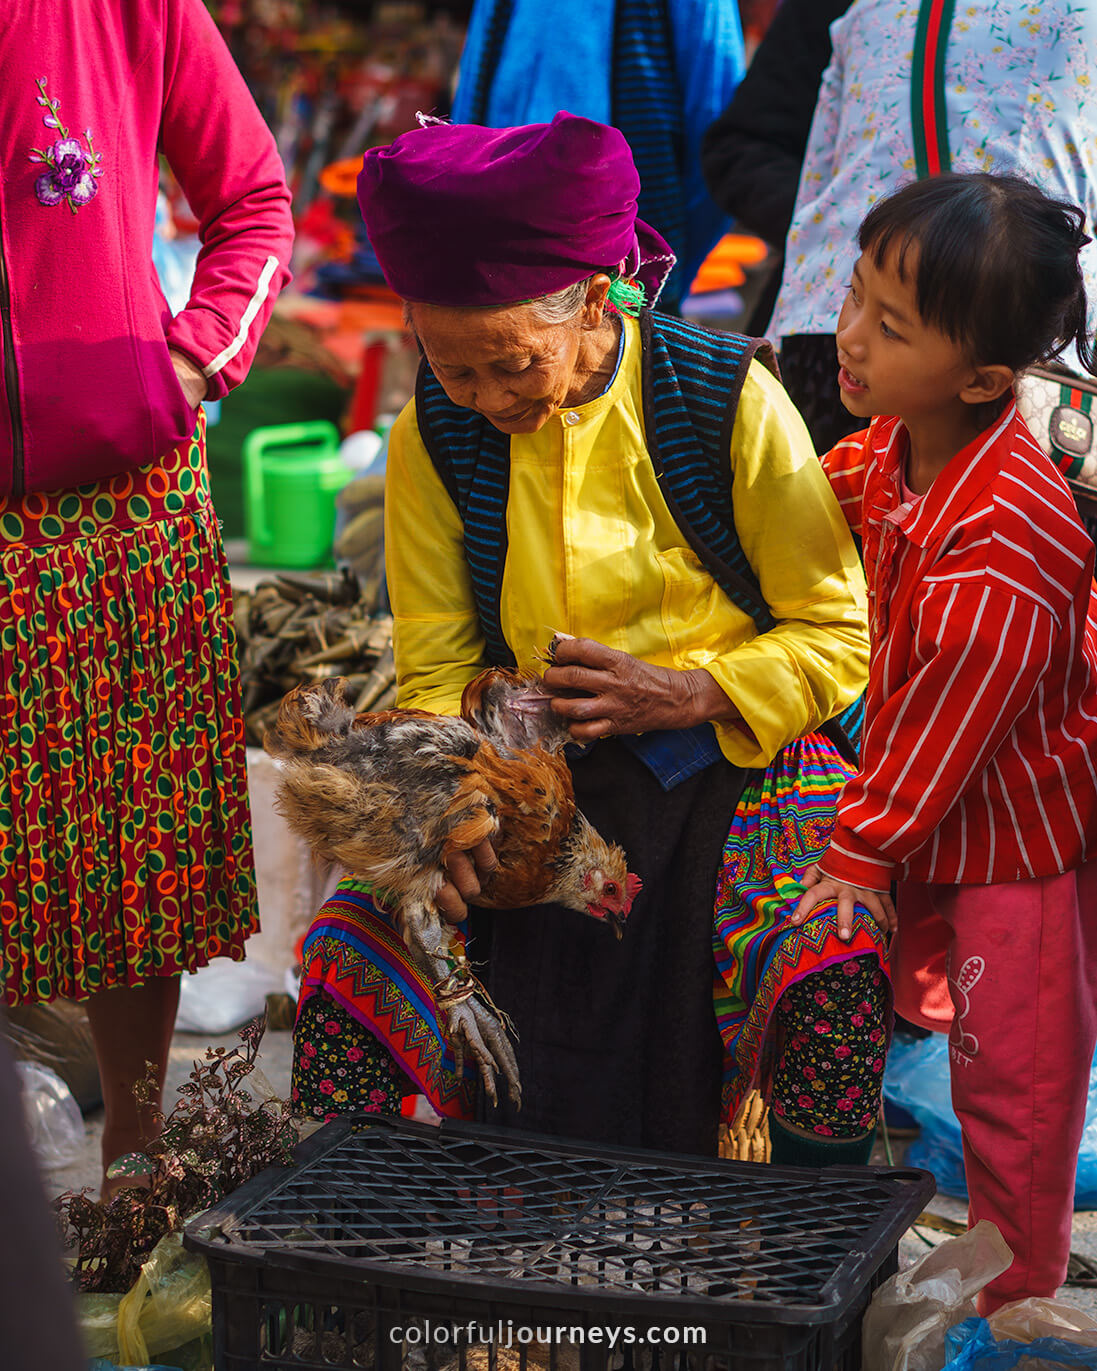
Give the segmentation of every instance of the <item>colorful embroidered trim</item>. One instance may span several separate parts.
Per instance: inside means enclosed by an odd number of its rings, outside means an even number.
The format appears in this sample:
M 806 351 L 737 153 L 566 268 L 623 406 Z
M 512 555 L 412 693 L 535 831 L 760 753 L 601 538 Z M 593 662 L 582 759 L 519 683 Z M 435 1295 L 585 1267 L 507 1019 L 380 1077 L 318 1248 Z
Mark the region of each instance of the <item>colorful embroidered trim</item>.
M 462 1118 L 471 1118 L 475 1075 L 468 1065 L 463 1078 L 456 1077 L 453 1055 L 440 1025 L 431 987 L 410 960 L 405 945 L 393 927 L 392 913 L 368 886 L 347 877 L 320 910 L 303 943 L 303 973 L 299 996 L 299 1010 L 314 994 L 325 994 L 371 1031 L 393 1057 L 417 1091 L 425 1095 L 440 1114 Z
M 887 973 L 887 955 L 883 935 L 867 912 L 859 907 L 849 942 L 839 939 L 833 905 L 799 928 L 788 922 L 803 891 L 800 878 L 807 867 L 820 859 L 829 841 L 840 790 L 853 771 L 830 741 L 813 733 L 787 746 L 768 768 L 755 774 L 745 787 L 732 824 L 717 885 L 714 932 L 714 1006 L 725 1049 L 723 1117 L 730 1121 L 746 1093 L 760 1083 L 766 1086 L 772 1065 L 771 1020 L 783 992 L 806 975 L 856 956 L 872 955 Z
M 1094 394 L 1063 382 L 1060 386 L 1060 404 L 1053 413 L 1049 435 L 1053 458 L 1062 474 L 1068 478 L 1077 478 L 1081 472 L 1092 445 L 1092 417 L 1088 433 L 1084 432 L 1085 421 L 1070 415 L 1070 411 L 1076 411 L 1086 416 L 1091 416 Z M 1056 441 L 1057 437 L 1065 437 L 1069 431 L 1074 444 L 1074 450 L 1068 450 Z M 1080 430 L 1075 434 L 1064 428 L 1065 423 L 1072 418 L 1074 427 Z M 1084 449 L 1078 445 L 1084 442 Z

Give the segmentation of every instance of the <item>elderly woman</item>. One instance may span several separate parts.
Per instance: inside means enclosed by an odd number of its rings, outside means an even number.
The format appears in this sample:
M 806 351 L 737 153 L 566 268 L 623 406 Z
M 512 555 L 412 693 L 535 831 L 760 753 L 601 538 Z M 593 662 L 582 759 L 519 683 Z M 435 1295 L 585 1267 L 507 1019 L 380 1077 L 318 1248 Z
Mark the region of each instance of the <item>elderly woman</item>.
M 400 705 L 456 714 L 463 687 L 488 663 L 541 669 L 550 640 L 556 647 L 545 680 L 577 746 L 571 764 L 578 804 L 604 836 L 622 843 L 644 885 L 619 944 L 589 919 L 552 907 L 474 915 L 473 960 L 486 960 L 489 992 L 513 1017 L 524 1096 L 520 1116 L 503 1100 L 496 1116 L 540 1132 L 686 1152 L 715 1153 L 719 1120 L 758 1079 L 775 1091 L 775 1155 L 784 1161 L 864 1160 L 872 1140 L 888 1005 L 876 911 L 860 911 L 839 930 L 833 908 L 800 932 L 785 923 L 799 890 L 793 871 L 821 841 L 843 769 L 829 743 L 796 741 L 851 704 L 866 673 L 865 592 L 856 554 L 803 427 L 755 340 L 712 334 L 638 307 L 669 269 L 669 250 L 636 216 L 637 172 L 618 131 L 562 112 L 549 124 L 499 130 L 431 123 L 366 154 L 358 194 L 370 240 L 424 353 L 415 397 L 392 427 L 387 490 L 387 549 Z M 417 1079 L 392 1031 L 339 995 L 331 937 L 338 920 L 361 931 L 377 914 L 369 892 L 348 883 L 313 931 L 329 960 L 305 979 L 321 1008 L 302 1007 L 314 1037 L 370 1033 Z M 447 914 L 460 919 L 492 855 L 482 851 L 452 865 Z M 794 791 L 805 806 L 763 835 L 758 810 L 777 811 Z M 826 1037 L 831 1056 L 781 1050 Z M 299 1048 L 295 1087 L 309 1104 L 308 1070 Z

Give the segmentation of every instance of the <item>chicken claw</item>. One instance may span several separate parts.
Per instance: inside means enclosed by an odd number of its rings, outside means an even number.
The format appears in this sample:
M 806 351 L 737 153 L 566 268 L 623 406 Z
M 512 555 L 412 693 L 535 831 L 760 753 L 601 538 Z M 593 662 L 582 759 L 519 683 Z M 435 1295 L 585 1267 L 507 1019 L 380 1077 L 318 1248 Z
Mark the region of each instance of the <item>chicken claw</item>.
M 479 1071 L 485 1092 L 493 1105 L 497 1104 L 496 1074 L 501 1073 L 506 1081 L 510 1098 L 518 1109 L 521 1104 L 521 1090 L 516 1058 L 501 1020 L 475 996 L 447 1008 L 447 1031 L 454 1052 L 457 1075 L 462 1071 L 466 1046 Z
M 492 1103 L 497 1103 L 496 1074 L 501 1073 L 507 1081 L 509 1097 L 520 1108 L 521 1090 L 516 1058 L 507 1036 L 510 1019 L 493 1005 L 487 992 L 474 975 L 461 949 L 453 945 L 436 912 L 421 902 L 411 900 L 404 903 L 400 912 L 401 932 L 413 958 L 433 984 L 437 1007 L 445 1017 L 446 1031 L 454 1052 L 456 1073 L 462 1073 L 466 1048 L 479 1071 L 485 1091 Z

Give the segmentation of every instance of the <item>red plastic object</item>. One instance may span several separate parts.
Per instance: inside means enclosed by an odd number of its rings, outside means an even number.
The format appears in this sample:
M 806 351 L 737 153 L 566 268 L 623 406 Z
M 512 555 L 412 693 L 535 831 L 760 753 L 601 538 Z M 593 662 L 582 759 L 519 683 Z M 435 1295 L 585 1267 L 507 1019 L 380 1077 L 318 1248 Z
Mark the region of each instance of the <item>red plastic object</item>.
M 364 344 L 361 367 L 353 395 L 347 431 L 351 433 L 373 428 L 376 421 L 379 395 L 387 345 L 383 338 Z

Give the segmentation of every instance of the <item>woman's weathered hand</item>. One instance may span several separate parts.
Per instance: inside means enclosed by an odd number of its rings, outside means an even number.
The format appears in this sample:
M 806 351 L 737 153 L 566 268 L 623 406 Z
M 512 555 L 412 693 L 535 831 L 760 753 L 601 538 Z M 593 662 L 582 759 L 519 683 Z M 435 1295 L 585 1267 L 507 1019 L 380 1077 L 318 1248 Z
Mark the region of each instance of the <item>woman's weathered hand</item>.
M 544 684 L 552 695 L 552 710 L 569 721 L 571 735 L 576 741 L 587 742 L 611 735 L 690 727 L 707 719 L 734 717 L 733 707 L 708 672 L 678 670 L 650 665 L 631 655 L 589 639 L 557 637 L 553 665 L 544 672 Z
M 466 852 L 454 852 L 445 862 L 450 878 L 441 888 L 436 897 L 437 908 L 448 923 L 460 924 L 468 915 L 467 903 L 481 893 L 481 880 L 497 868 L 498 859 L 489 839 L 485 839 L 474 848 Z
M 823 874 L 817 865 L 811 865 L 800 880 L 805 890 L 790 921 L 796 925 L 802 924 L 817 906 L 832 901 L 836 901 L 839 938 L 847 942 L 851 936 L 856 903 L 862 905 L 871 915 L 881 930 L 887 933 L 895 933 L 897 926 L 896 912 L 889 892 L 873 890 L 837 881 Z

